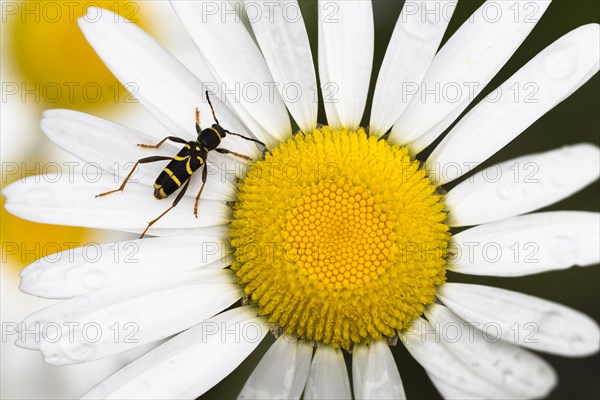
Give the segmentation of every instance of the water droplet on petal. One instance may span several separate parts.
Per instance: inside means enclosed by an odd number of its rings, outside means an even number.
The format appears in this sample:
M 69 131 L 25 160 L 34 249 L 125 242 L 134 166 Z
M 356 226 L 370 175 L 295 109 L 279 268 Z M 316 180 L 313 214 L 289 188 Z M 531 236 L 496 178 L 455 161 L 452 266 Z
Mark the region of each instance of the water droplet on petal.
M 496 192 L 497 196 L 502 200 L 509 201 L 512 197 L 512 193 L 511 186 L 509 185 L 504 184 L 500 184 L 497 189 Z
M 560 80 L 566 79 L 574 73 L 575 73 L 578 59 L 578 49 L 576 43 L 565 43 L 555 48 L 544 57 L 543 62 L 543 71 L 552 78 Z
M 483 50 L 482 54 L 482 58 L 485 58 L 490 57 L 493 55 L 494 51 L 494 46 L 488 46 Z
M 557 174 L 552 176 L 552 184 L 555 186 L 563 186 L 567 184 L 569 180 L 568 176 Z
M 99 271 L 91 271 L 84 276 L 83 282 L 86 288 L 94 290 L 104 287 L 108 283 L 108 279 L 106 274 Z
M 78 350 L 77 355 L 80 358 L 88 358 L 89 354 L 92 352 L 92 348 L 91 345 L 87 345 L 83 346 Z
M 50 364 L 57 364 L 59 360 L 59 357 L 55 354 L 45 357 L 45 361 Z
M 554 239 L 548 242 L 548 251 L 551 257 L 556 263 L 564 265 L 571 265 L 573 261 L 578 259 L 578 252 L 579 246 L 576 240 L 571 239 L 567 237 L 556 236 Z

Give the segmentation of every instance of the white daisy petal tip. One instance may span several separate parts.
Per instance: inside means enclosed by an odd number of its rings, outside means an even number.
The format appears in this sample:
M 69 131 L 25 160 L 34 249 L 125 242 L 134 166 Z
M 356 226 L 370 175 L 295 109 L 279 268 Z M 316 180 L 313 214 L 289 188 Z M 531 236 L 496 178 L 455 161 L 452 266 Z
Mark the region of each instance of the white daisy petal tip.
M 27 214 L 26 210 L 19 207 L 18 206 L 20 198 L 20 192 L 19 187 L 22 182 L 20 181 L 16 181 L 9 184 L 2 189 L 1 193 L 6 199 L 4 206 L 5 210 L 11 214 L 19 218 L 27 219 Z
M 135 348 L 141 345 L 155 342 L 178 333 L 222 311 L 237 301 L 242 295 L 240 287 L 232 280 L 232 274 L 222 269 L 180 271 L 163 276 L 133 279 L 126 283 L 105 288 L 54 304 L 27 317 L 22 324 L 28 333 L 19 338 L 26 347 L 38 347 L 48 361 L 53 364 L 62 365 L 92 361 Z
M 148 225 L 148 221 L 164 212 L 170 205 L 169 201 L 157 202 L 152 196 L 152 188 L 139 184 L 128 184 L 124 191 L 101 197 L 96 197 L 99 193 L 114 190 L 118 183 L 113 176 L 100 176 L 100 179 L 91 180 L 81 175 L 64 175 L 47 175 L 27 177 L 23 182 L 16 182 L 6 188 L 7 200 L 4 207 L 15 216 L 36 222 L 126 231 L 142 232 Z M 193 213 L 195 199 L 191 196 L 184 196 L 179 204 L 155 225 L 158 228 L 181 229 L 194 229 L 219 226 L 228 223 L 230 216 L 230 209 L 224 202 L 200 199 L 198 209 L 203 218 L 194 218 Z M 153 234 L 151 227 L 148 234 Z
M 101 244 L 92 243 L 86 246 L 70 249 L 44 257 L 27 266 L 21 273 L 20 290 L 26 293 L 44 298 L 59 299 L 70 298 L 106 288 L 138 280 L 152 278 L 164 279 L 173 274 L 183 273 L 196 269 L 209 270 L 226 268 L 231 262 L 231 250 L 225 236 L 201 235 L 190 235 L 125 241 Z M 178 254 L 177 263 L 173 263 L 172 254 Z M 232 275 L 230 283 L 235 283 Z
M 474 284 L 446 283 L 438 289 L 436 296 L 453 312 L 470 323 L 480 327 L 494 326 L 493 338 L 535 350 L 567 357 L 584 357 L 597 353 L 600 347 L 600 330 L 597 322 L 588 315 L 566 306 L 533 296 L 500 288 Z
M 566 269 L 574 266 L 585 267 L 594 265 L 600 262 L 600 253 L 597 246 L 600 241 L 600 213 L 577 211 L 554 211 L 529 214 L 477 226 L 458 233 L 450 239 L 448 264 L 447 268 L 452 271 L 465 274 L 495 276 L 524 276 L 549 271 Z
M 235 308 L 208 319 L 174 337 L 137 359 L 103 381 L 82 396 L 83 399 L 113 398 L 172 398 L 191 399 L 199 397 L 227 376 L 257 347 L 268 332 L 266 321 L 256 315 L 256 309 L 245 306 Z
M 434 303 L 426 308 L 425 315 L 434 327 L 442 345 L 470 368 L 487 380 L 501 387 L 506 387 L 510 394 L 509 398 L 542 398 L 548 395 L 557 384 L 558 378 L 556 373 L 549 363 L 541 357 L 518 346 L 500 341 L 487 340 L 486 333 L 469 324 L 446 307 L 440 304 Z
M 102 15 L 102 8 L 92 5 L 91 5 L 86 8 L 86 13 L 85 15 L 78 18 L 77 21 L 80 26 L 93 20 L 95 20 L 99 18 L 97 17 Z
M 444 202 L 447 212 L 447 223 L 454 227 L 477 225 L 511 217 L 540 209 L 570 196 L 598 179 L 600 175 L 600 148 L 592 143 L 580 143 L 541 153 L 527 155 L 506 161 L 487 168 L 462 181 L 445 196 Z M 493 214 L 487 211 L 493 209 Z M 487 207 L 480 207 L 483 203 Z

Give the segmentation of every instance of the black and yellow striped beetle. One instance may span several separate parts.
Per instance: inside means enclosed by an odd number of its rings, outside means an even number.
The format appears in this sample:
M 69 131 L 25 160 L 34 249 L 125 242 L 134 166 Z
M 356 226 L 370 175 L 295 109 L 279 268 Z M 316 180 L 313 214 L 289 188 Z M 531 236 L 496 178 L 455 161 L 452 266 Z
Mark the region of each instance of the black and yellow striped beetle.
M 169 136 L 163 139 L 155 145 L 139 144 L 137 145 L 144 148 L 158 148 L 167 140 L 185 145 L 175 157 L 157 156 L 152 156 L 140 159 L 136 162 L 131 171 L 118 189 L 95 195 L 101 197 L 115 192 L 122 191 L 139 164 L 150 163 L 160 161 L 171 160 L 159 175 L 154 184 L 154 197 L 159 200 L 168 197 L 183 185 L 181 190 L 170 207 L 156 218 L 150 222 L 140 236 L 142 239 L 151 226 L 176 206 L 183 197 L 188 187 L 194 172 L 202 166 L 202 184 L 195 200 L 194 209 L 194 214 L 197 218 L 198 203 L 207 179 L 207 163 L 208 153 L 213 150 L 223 154 L 230 154 L 248 160 L 252 160 L 249 156 L 234 152 L 224 148 L 218 148 L 222 140 L 227 134 L 241 137 L 241 138 L 258 143 L 264 147 L 264 143 L 260 141 L 225 129 L 220 125 L 209 97 L 208 91 L 205 91 L 207 99 L 210 106 L 215 123 L 209 128 L 202 130 L 200 126 L 200 112 L 196 107 L 196 130 L 198 135 L 196 141 L 190 141 L 174 136 Z

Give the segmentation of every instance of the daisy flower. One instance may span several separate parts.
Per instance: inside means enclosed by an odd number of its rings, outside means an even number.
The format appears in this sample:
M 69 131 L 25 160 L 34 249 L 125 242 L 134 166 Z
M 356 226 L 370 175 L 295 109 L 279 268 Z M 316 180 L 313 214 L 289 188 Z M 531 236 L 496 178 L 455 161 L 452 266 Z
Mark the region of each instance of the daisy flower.
M 144 164 L 123 192 L 96 199 L 95 194 L 115 189 L 136 160 L 151 155 L 173 157 L 179 148 L 166 143 L 151 154 L 138 143 L 153 144 L 170 134 L 194 141 L 194 108 L 199 107 L 203 129 L 215 123 L 203 93 L 210 89 L 220 126 L 264 142 L 269 150 L 263 154 L 254 143 L 227 135 L 222 147 L 253 157 L 247 164 L 229 155 L 208 153 L 214 169 L 200 200 L 198 219 L 191 215 L 202 174 L 195 174 L 181 203 L 148 231 L 154 238 L 87 247 L 54 261 L 40 260 L 22 272 L 21 290 L 34 295 L 65 300 L 25 318 L 17 345 L 41 351 L 46 361 L 53 364 L 79 363 L 102 358 L 146 344 L 164 342 L 91 389 L 83 398 L 195 398 L 210 389 L 237 367 L 271 332 L 276 338 L 245 384 L 239 398 L 405 398 L 404 387 L 389 346 L 401 343 L 423 367 L 440 393 L 447 398 L 503 398 L 544 397 L 556 386 L 557 376 L 547 362 L 530 350 L 571 357 L 597 353 L 599 344 L 598 324 L 588 316 L 567 307 L 522 293 L 481 285 L 447 282 L 446 271 L 475 275 L 519 276 L 598 263 L 599 213 L 570 211 L 529 213 L 567 197 L 599 178 L 599 150 L 592 144 L 579 144 L 514 159 L 475 172 L 447 192 L 444 187 L 479 166 L 598 72 L 599 25 L 591 24 L 575 29 L 548 46 L 458 120 L 525 39 L 551 2 L 537 0 L 527 14 L 513 12 L 526 2 L 485 2 L 438 50 L 456 1 L 407 2 L 398 20 L 377 79 L 368 129 L 360 126 L 367 99 L 374 51 L 373 11 L 370 1 L 318 1 L 318 69 L 327 125 L 319 125 L 316 74 L 306 29 L 296 1 L 245 2 L 241 19 L 228 2 L 174 1 L 172 6 L 198 48 L 215 82 L 202 82 L 137 26 L 105 10 L 93 8 L 78 23 L 91 45 L 121 82 L 137 82 L 136 98 L 165 128 L 165 134 L 154 138 L 100 118 L 68 110 L 45 111 L 41 127 L 53 142 L 108 173 L 94 180 L 81 176 L 56 176 L 16 183 L 5 190 L 7 210 L 29 220 L 139 233 L 166 205 L 151 198 L 153 182 L 165 165 Z M 532 103 L 508 94 L 511 86 L 535 83 L 538 95 Z M 415 157 L 457 121 L 422 164 Z M 528 164 L 536 167 L 533 179 L 511 174 L 515 166 Z M 351 383 L 343 354 L 351 354 Z

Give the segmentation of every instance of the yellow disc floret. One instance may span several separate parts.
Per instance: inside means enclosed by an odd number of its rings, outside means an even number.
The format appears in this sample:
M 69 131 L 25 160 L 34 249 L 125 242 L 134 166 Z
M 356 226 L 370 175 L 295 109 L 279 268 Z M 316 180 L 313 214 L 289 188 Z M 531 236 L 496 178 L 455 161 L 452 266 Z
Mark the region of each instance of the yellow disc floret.
M 397 248 L 395 244 L 395 234 L 387 226 L 387 217 L 380 204 L 373 199 L 364 186 L 355 186 L 340 178 L 337 182 L 324 182 L 307 189 L 306 195 L 297 200 L 297 206 L 288 212 L 287 225 L 284 233 L 285 243 L 295 259 L 299 273 L 320 289 L 337 290 L 344 288 L 357 288 L 385 271 L 386 260 L 393 259 Z
M 393 336 L 410 325 L 434 299 L 436 289 L 445 279 L 445 259 L 449 236 L 440 196 L 416 161 L 411 159 L 406 148 L 390 145 L 387 141 L 367 136 L 364 131 L 331 130 L 325 127 L 308 135 L 299 134 L 276 148 L 262 160 L 252 165 L 240 186 L 230 233 L 235 253 L 234 269 L 246 292 L 259 307 L 259 312 L 288 333 L 306 339 L 348 348 L 355 344 Z

